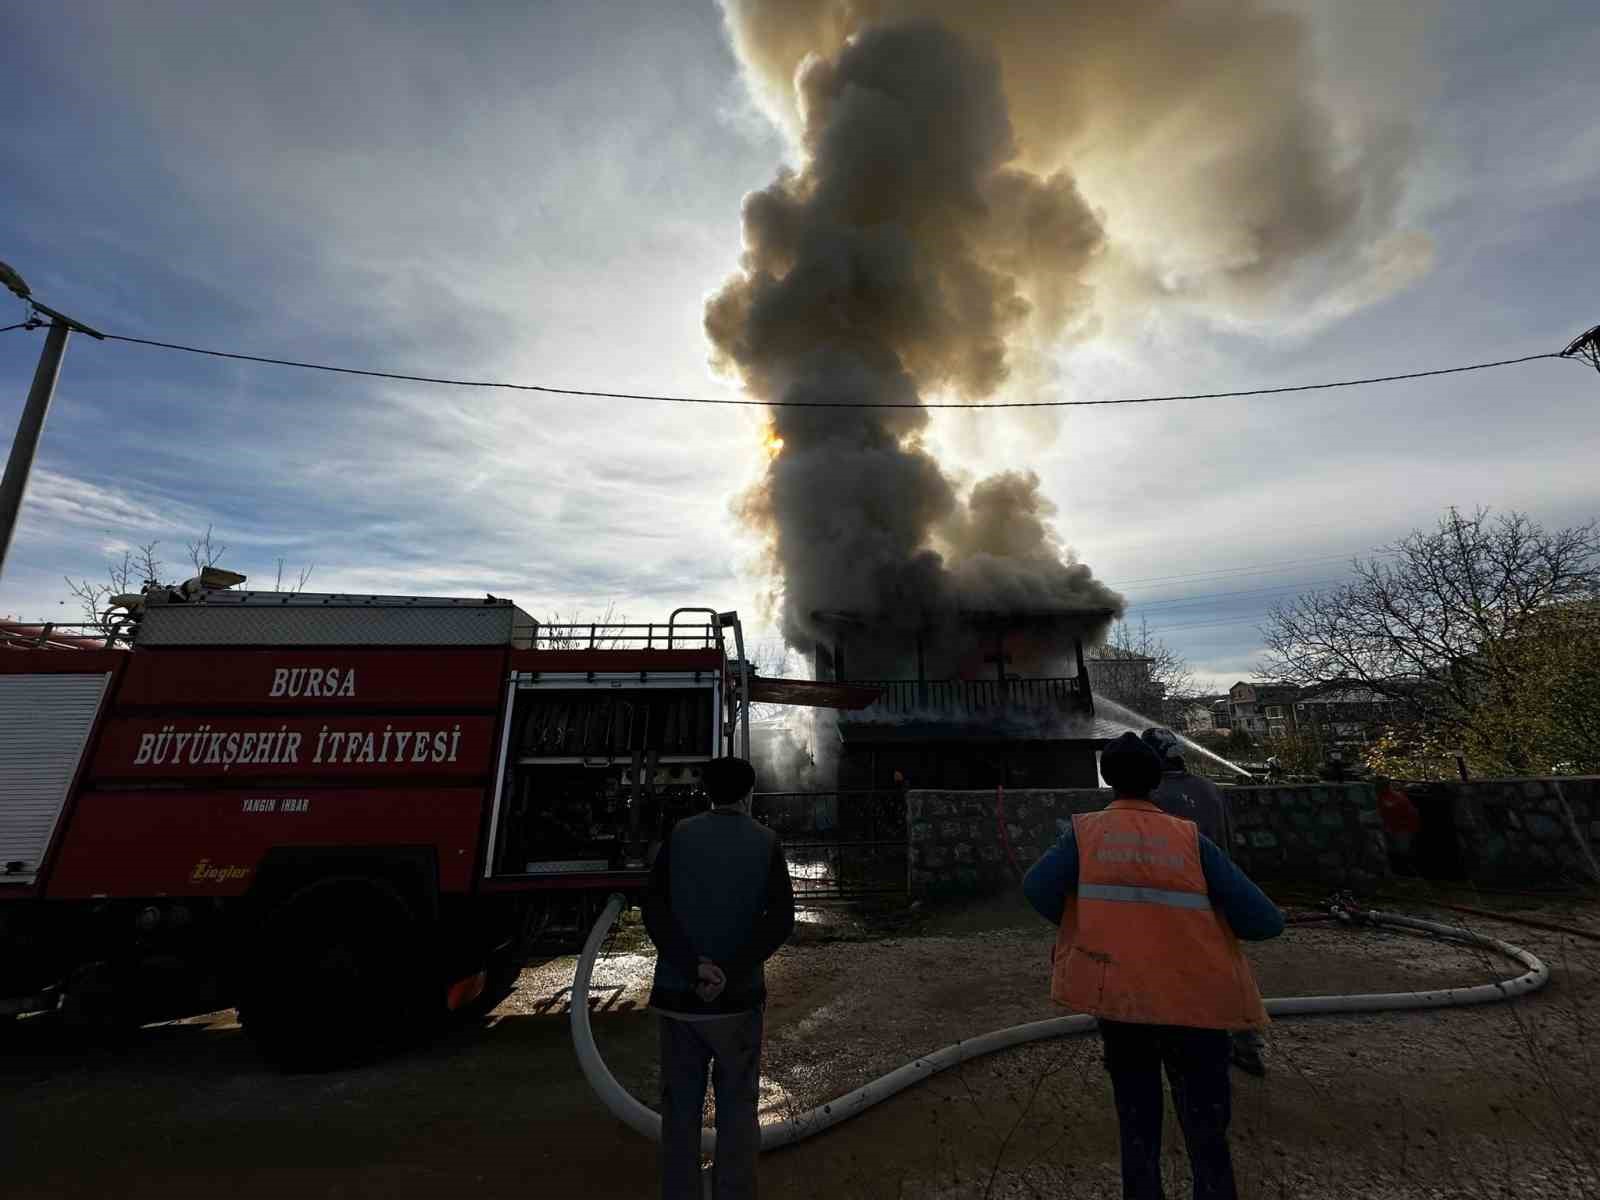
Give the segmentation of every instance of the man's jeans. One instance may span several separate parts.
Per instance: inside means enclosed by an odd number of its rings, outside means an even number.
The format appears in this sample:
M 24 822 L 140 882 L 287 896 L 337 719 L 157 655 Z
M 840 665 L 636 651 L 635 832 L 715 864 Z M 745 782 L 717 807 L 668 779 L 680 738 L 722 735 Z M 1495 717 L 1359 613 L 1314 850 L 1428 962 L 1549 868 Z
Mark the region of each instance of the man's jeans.
M 1119 1118 L 1124 1200 L 1163 1200 L 1160 1161 L 1164 1101 L 1161 1076 L 1164 1065 L 1191 1162 L 1194 1200 L 1234 1200 L 1237 1192 L 1226 1134 L 1231 1114 L 1229 1034 L 1225 1031 L 1169 1026 L 1131 1024 L 1101 1020 L 1099 1024 Z
M 662 1114 L 661 1171 L 661 1200 L 701 1200 L 699 1145 L 708 1067 L 715 1093 L 717 1145 L 713 1175 L 715 1200 L 752 1200 L 756 1195 L 756 1161 L 760 1139 L 758 1109 L 763 1013 L 757 1010 L 725 1017 L 687 1021 L 660 1015 Z

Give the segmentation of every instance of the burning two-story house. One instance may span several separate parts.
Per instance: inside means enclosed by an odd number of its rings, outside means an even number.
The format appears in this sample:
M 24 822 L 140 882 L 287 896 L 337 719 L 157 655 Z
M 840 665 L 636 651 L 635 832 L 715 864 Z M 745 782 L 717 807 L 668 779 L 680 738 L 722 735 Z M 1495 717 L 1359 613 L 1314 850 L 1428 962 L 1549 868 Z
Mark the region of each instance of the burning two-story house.
M 1056 610 L 1021 612 L 961 612 L 939 625 L 908 626 L 849 612 L 813 612 L 814 623 L 830 635 L 813 646 L 813 683 L 757 681 L 755 696 L 840 706 L 830 714 L 819 714 L 815 735 L 838 792 L 895 788 L 1098 787 L 1097 751 L 1130 725 L 1097 714 L 1083 641 L 1110 616 L 1104 610 Z

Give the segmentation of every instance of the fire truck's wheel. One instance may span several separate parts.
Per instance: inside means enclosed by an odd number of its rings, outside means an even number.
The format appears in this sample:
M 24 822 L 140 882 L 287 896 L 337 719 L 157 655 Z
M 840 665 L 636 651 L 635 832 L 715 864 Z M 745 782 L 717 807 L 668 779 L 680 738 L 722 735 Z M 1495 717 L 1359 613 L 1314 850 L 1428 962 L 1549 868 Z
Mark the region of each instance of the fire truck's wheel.
M 140 1021 L 133 1003 L 134 999 L 110 965 L 105 963 L 93 963 L 74 970 L 63 990 L 58 1012 L 63 1025 L 80 1036 L 96 1040 L 116 1041 L 126 1037 L 139 1027 Z
M 287 898 L 264 920 L 253 980 L 241 1008 L 241 1020 L 267 1060 L 290 1070 L 326 1070 L 365 1061 L 391 1048 L 419 1027 L 427 1008 L 427 966 L 418 953 L 417 921 L 403 899 L 391 886 L 379 880 L 343 877 L 318 881 Z
M 514 991 L 522 969 L 522 962 L 507 953 L 492 957 L 486 967 L 486 980 L 482 993 L 471 1002 L 452 1014 L 456 1021 L 477 1021 L 485 1018 Z

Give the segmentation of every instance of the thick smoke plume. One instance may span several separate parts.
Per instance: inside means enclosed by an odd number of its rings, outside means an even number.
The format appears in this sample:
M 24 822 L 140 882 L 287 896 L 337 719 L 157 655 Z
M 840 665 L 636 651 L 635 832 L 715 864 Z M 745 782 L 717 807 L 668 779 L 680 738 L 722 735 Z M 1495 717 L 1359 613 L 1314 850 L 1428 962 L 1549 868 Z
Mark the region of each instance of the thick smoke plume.
M 829 407 L 772 409 L 774 454 L 760 483 L 741 500 L 742 515 L 764 533 L 781 589 L 782 631 L 794 645 L 829 635 L 812 613 L 846 609 L 916 627 L 949 626 L 959 611 L 1120 610 L 1121 600 L 1064 550 L 1034 472 L 1012 469 L 963 491 L 925 446 L 927 395 L 982 400 L 1040 369 L 1039 347 L 1091 332 L 1113 304 L 1196 293 L 1243 309 L 1294 281 L 1306 263 L 1361 262 L 1396 277 L 1382 250 L 1399 190 L 1404 140 L 1392 129 L 1343 130 L 1313 94 L 1309 39 L 1300 19 L 1251 0 L 1046 0 L 989 5 L 962 0 L 723 0 L 731 39 L 755 88 L 795 139 L 800 164 L 745 200 L 742 268 L 708 303 L 705 321 L 717 361 L 759 399 L 815 402 Z M 831 406 L 861 402 L 909 406 L 859 410 Z

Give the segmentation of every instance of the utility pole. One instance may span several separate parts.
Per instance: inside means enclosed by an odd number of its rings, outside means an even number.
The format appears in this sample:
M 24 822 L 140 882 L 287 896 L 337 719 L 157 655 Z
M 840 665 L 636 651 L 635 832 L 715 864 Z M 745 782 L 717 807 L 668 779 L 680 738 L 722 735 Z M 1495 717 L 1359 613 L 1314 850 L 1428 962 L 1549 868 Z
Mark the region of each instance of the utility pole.
M 103 340 L 101 333 L 34 300 L 27 285 L 17 273 L 4 263 L 0 263 L 0 281 L 15 295 L 28 302 L 32 311 L 50 318 L 48 333 L 21 416 L 0 487 L 0 577 L 3 577 L 5 564 L 37 448 L 60 369 L 69 333 L 75 330 Z M 30 313 L 30 324 L 38 323 Z

